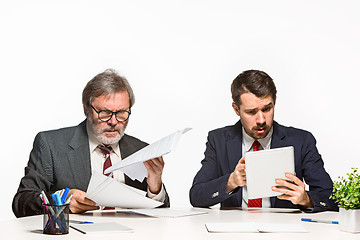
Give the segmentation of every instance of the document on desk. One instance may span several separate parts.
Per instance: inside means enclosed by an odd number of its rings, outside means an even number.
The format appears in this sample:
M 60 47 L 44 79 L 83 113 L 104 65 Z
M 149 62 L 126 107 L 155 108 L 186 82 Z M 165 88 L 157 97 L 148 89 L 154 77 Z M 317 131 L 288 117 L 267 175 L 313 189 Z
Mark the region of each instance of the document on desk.
M 148 176 L 147 170 L 143 163 L 145 161 L 155 158 L 163 156 L 175 150 L 179 142 L 182 135 L 192 129 L 190 128 L 187 128 L 180 130 L 173 133 L 147 146 L 134 153 L 106 170 L 105 174 L 112 172 L 116 170 L 120 170 L 123 172 L 133 180 L 138 179 L 141 183 L 144 178 Z
M 205 225 L 208 231 L 208 232 L 219 233 L 240 233 L 238 232 L 245 233 L 267 233 L 265 232 L 272 233 L 304 233 L 308 232 L 302 225 L 298 224 L 271 224 L 267 223 L 247 222 L 226 222 L 228 223 L 222 222 L 224 223 L 206 223 Z
M 143 191 L 124 184 L 115 180 L 114 178 L 108 177 L 98 172 L 94 172 L 91 177 L 88 188 L 86 193 L 86 197 L 92 200 L 99 206 L 115 207 L 124 208 L 154 208 L 159 206 L 163 204 L 162 202 L 156 201 L 146 197 L 146 192 Z
M 156 208 L 154 209 L 141 209 L 121 210 L 117 211 L 120 212 L 130 212 L 143 215 L 154 217 L 167 217 L 171 218 L 180 217 L 190 216 L 203 214 L 207 214 L 208 213 L 204 211 L 190 210 L 183 210 L 167 208 Z
M 126 226 L 116 222 L 100 222 L 102 223 L 82 224 L 71 224 L 70 227 L 84 234 L 102 234 L 107 233 L 126 232 L 133 232 L 133 229 L 130 228 Z

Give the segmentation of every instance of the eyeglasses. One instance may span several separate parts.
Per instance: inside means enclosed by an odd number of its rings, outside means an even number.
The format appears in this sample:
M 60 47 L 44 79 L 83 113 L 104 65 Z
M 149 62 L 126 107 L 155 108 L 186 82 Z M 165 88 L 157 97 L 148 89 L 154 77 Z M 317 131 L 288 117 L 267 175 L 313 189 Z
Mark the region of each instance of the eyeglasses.
M 105 122 L 109 121 L 112 117 L 114 114 L 116 119 L 119 122 L 123 122 L 127 121 L 131 113 L 131 109 L 127 110 L 122 110 L 115 112 L 113 112 L 109 110 L 105 110 L 97 111 L 90 103 L 90 105 L 92 108 L 98 115 L 99 120 Z

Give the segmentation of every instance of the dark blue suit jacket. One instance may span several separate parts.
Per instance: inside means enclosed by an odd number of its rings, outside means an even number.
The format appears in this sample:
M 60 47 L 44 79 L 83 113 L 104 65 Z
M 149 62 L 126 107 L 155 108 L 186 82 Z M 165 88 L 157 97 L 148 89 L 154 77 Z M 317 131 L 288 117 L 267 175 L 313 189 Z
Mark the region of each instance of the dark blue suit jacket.
M 241 207 L 242 203 L 242 189 L 240 188 L 230 194 L 226 193 L 226 189 L 228 178 L 242 156 L 242 126 L 240 121 L 234 125 L 210 131 L 208 135 L 208 141 L 206 145 L 205 157 L 202 161 L 202 166 L 194 178 L 193 184 L 190 190 L 190 201 L 193 206 L 198 207 L 208 207 L 220 203 L 222 207 Z M 271 148 L 276 148 L 290 146 L 294 146 L 296 176 L 300 179 L 306 182 L 309 186 L 308 194 L 313 202 L 314 209 L 305 209 L 286 200 L 281 200 L 275 197 L 271 197 L 271 207 L 278 208 L 298 208 L 305 211 L 314 212 L 329 210 L 339 210 L 334 201 L 329 199 L 333 187 L 332 180 L 324 168 L 322 159 L 316 148 L 316 140 L 310 132 L 290 127 L 286 127 L 274 122 L 274 129 L 271 144 Z

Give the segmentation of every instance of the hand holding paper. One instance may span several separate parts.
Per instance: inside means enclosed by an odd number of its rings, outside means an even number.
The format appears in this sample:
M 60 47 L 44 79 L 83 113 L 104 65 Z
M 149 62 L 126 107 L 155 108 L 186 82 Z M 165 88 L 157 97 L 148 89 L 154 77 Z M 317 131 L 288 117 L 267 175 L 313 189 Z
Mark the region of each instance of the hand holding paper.
M 150 192 L 154 194 L 158 194 L 160 192 L 162 185 L 162 174 L 164 166 L 164 162 L 162 157 L 158 157 L 158 158 L 153 159 L 143 162 L 148 172 L 147 182 Z
M 141 183 L 144 178 L 148 176 L 148 172 L 146 168 L 143 163 L 145 161 L 163 156 L 175 150 L 177 146 L 182 135 L 192 128 L 185 128 L 185 129 L 177 131 L 161 139 L 154 143 L 149 145 L 138 151 L 109 168 L 105 172 L 105 174 L 121 169 L 123 172 L 133 180 L 138 179 Z
M 94 172 L 91 177 L 87 191 L 86 196 L 87 198 L 92 200 L 99 206 L 115 207 L 126 208 L 154 208 L 159 206 L 163 204 L 162 202 L 159 202 L 146 197 L 146 192 L 143 191 L 124 184 L 115 180 L 114 178 L 108 177 L 98 172 Z

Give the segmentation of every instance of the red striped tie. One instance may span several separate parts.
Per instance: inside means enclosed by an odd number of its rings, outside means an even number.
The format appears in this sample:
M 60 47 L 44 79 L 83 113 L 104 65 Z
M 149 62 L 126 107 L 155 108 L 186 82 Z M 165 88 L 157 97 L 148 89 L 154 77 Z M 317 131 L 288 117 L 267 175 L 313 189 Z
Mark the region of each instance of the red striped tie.
M 109 174 L 111 173 L 105 174 L 104 171 L 108 168 L 112 166 L 112 165 L 110 157 L 110 152 L 112 151 L 112 147 L 107 145 L 99 145 L 98 147 L 104 155 L 105 159 L 105 161 L 103 165 L 103 174 L 107 176 L 111 175 Z
M 110 154 L 112 150 L 112 147 L 108 145 L 99 145 L 98 147 L 104 155 L 105 159 L 105 161 L 103 165 L 103 174 L 107 176 L 108 176 L 112 173 L 105 174 L 104 171 L 108 168 L 112 166 L 111 160 L 110 158 Z M 113 207 L 104 207 L 103 210 L 111 210 L 116 209 Z
M 248 199 L 248 207 L 257 207 L 261 208 L 262 206 L 262 199 L 260 198 L 256 199 Z M 258 151 L 260 146 L 260 143 L 256 140 L 255 140 L 252 146 L 253 147 L 253 151 Z

